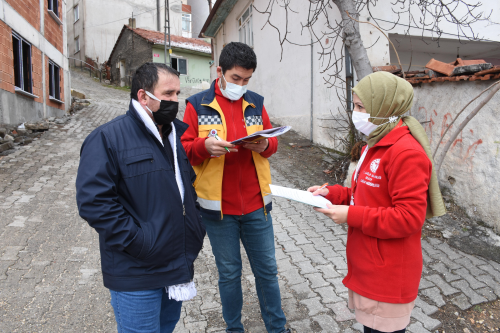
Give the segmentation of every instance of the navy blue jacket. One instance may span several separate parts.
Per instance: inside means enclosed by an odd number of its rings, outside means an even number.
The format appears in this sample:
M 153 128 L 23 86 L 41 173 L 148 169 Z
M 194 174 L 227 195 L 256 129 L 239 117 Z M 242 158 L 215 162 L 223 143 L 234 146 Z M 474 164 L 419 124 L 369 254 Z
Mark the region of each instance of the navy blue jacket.
M 105 287 L 117 291 L 135 291 L 153 289 L 188 282 L 194 276 L 193 263 L 201 249 L 206 230 L 202 223 L 196 193 L 192 185 L 196 177 L 179 139 L 188 126 L 179 120 L 172 122 L 176 129 L 178 162 L 185 189 L 184 204 L 181 199 L 174 172 L 165 149 L 143 123 L 134 107 L 131 103 L 128 112 L 97 128 L 87 137 L 82 146 L 80 163 L 76 183 L 77 192 L 76 197 L 80 215 L 84 219 L 99 233 L 102 272 Z

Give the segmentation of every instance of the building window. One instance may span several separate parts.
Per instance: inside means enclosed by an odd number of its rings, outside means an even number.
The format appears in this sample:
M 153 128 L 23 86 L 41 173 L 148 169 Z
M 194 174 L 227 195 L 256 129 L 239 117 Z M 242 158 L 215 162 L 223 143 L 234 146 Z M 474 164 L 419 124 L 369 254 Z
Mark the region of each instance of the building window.
M 252 5 L 250 5 L 245 11 L 242 16 L 238 19 L 239 33 L 239 41 L 253 47 L 253 39 L 252 16 Z
M 59 16 L 58 9 L 58 0 L 48 0 L 48 10 L 53 12 L 56 16 Z
M 173 68 L 178 71 L 181 75 L 187 75 L 187 59 L 176 58 L 172 57 L 172 68 Z
M 75 54 L 79 52 L 80 50 L 79 36 L 75 38 Z
M 32 73 L 31 50 L 31 44 L 30 44 L 22 38 L 16 34 L 12 34 L 13 43 L 14 65 L 15 86 L 20 89 L 31 94 L 32 92 Z
M 79 19 L 79 7 L 78 5 L 74 7 L 74 22 L 78 21 Z
M 191 32 L 191 14 L 182 13 L 182 36 L 185 37 L 191 38 L 192 37 Z
M 60 67 L 51 61 L 49 61 L 49 97 L 54 98 L 52 99 L 60 100 Z

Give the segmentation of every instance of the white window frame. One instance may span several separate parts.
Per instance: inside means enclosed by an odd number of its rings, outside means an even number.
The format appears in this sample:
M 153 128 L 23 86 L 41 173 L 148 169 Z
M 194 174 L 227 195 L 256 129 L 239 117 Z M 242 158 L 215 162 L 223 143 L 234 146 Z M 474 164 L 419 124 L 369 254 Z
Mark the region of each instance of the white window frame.
M 183 37 L 186 37 L 191 38 L 192 28 L 192 14 L 188 13 L 182 13 L 182 20 L 181 24 L 182 32 Z M 189 18 L 189 30 L 184 30 L 184 20 L 185 18 Z
M 239 31 L 239 41 L 248 45 L 253 48 L 253 25 L 252 21 L 253 9 L 251 3 L 244 11 L 242 15 L 238 18 L 237 22 Z M 247 16 L 244 18 L 245 14 Z
M 76 23 L 79 19 L 79 6 L 78 4 L 73 8 L 74 10 L 74 23 Z
M 189 75 L 189 60 L 185 58 L 179 57 L 171 57 L 172 65 L 173 65 L 173 61 L 172 60 L 175 59 L 177 60 L 177 69 L 172 66 L 172 68 L 176 69 L 180 74 L 181 75 Z M 178 70 L 179 66 L 179 60 L 183 60 L 186 61 L 186 73 L 184 74 L 182 73 Z
M 75 54 L 79 52 L 80 52 L 80 46 L 79 37 L 78 35 L 75 39 Z

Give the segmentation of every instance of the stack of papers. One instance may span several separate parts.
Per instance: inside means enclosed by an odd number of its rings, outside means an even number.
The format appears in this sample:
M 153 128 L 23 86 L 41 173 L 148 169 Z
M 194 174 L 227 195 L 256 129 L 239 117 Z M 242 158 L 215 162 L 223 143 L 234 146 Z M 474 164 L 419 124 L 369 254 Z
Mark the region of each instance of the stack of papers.
M 275 137 L 281 135 L 285 133 L 291 129 L 291 126 L 281 126 L 283 127 L 279 127 L 260 131 L 254 133 L 250 135 L 236 140 L 231 142 L 231 144 L 238 145 L 240 145 L 246 143 L 252 143 L 268 138 Z
M 332 203 L 321 195 L 315 196 L 310 192 L 294 189 L 279 186 L 270 184 L 271 191 L 273 196 L 281 197 L 317 207 L 321 208 L 328 209 L 327 205 Z

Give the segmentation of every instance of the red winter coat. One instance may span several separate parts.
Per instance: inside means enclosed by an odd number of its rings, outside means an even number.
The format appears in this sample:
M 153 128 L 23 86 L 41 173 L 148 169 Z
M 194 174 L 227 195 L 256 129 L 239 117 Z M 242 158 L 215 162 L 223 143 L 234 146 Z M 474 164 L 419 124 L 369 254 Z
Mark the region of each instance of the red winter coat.
M 431 175 L 432 165 L 423 148 L 410 133 L 408 127 L 399 127 L 390 132 L 372 148 L 370 148 L 360 169 L 357 186 L 352 178 L 352 189 L 336 185 L 328 188 L 330 193 L 325 197 L 336 205 L 349 205 L 354 186 L 354 206 L 349 207 L 347 222 L 348 226 L 347 255 L 348 273 L 343 282 L 346 287 L 367 298 L 388 303 L 408 303 L 416 299 L 422 270 L 421 229 L 425 220 L 427 203 L 428 187 Z
M 256 170 L 251 151 L 240 146 L 236 146 L 238 153 L 226 153 L 225 158 L 222 186 L 222 214 L 227 215 L 241 215 L 250 213 L 264 206 Z M 188 103 L 185 112 L 183 120 L 189 127 L 182 136 L 181 141 L 190 162 L 194 166 L 201 164 L 206 158 L 211 158 L 205 147 L 205 138 L 198 137 L 198 115 L 192 104 Z M 215 86 L 216 99 L 222 110 L 227 124 L 227 141 L 230 142 L 248 135 L 245 126 L 242 108 L 242 97 L 237 101 L 231 101 L 222 95 L 217 79 Z M 277 138 L 268 138 L 268 148 L 260 155 L 267 158 L 277 152 L 278 142 Z M 263 106 L 262 118 L 264 130 L 272 128 L 267 112 Z

